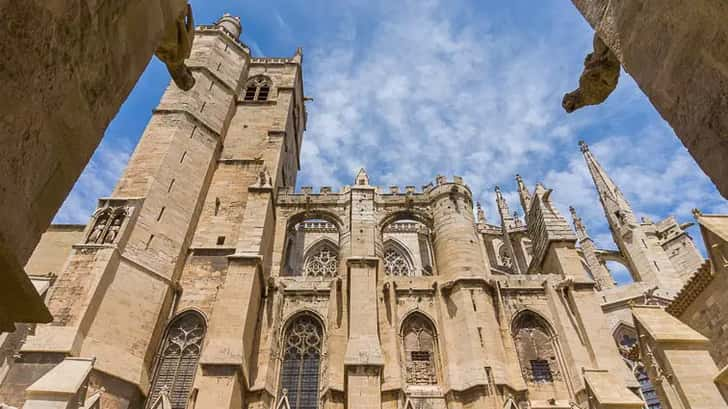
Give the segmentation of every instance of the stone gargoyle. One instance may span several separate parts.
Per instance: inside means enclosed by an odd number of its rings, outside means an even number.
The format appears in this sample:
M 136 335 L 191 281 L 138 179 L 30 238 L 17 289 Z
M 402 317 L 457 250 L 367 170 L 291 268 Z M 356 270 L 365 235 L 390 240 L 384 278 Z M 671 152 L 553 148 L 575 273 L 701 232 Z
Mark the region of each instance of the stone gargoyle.
M 563 108 L 569 113 L 588 105 L 596 105 L 604 102 L 617 86 L 620 73 L 620 63 L 613 51 L 595 34 L 593 42 L 593 52 L 587 55 L 584 64 L 584 69 L 579 80 L 579 88 L 569 93 L 565 94 L 562 103 Z
M 186 91 L 192 88 L 195 84 L 195 80 L 190 70 L 185 64 L 185 60 L 190 57 L 194 36 L 194 23 L 191 6 L 187 4 L 179 15 L 172 21 L 167 23 L 162 40 L 155 53 L 158 58 L 165 63 L 170 74 L 176 85 L 181 89 Z

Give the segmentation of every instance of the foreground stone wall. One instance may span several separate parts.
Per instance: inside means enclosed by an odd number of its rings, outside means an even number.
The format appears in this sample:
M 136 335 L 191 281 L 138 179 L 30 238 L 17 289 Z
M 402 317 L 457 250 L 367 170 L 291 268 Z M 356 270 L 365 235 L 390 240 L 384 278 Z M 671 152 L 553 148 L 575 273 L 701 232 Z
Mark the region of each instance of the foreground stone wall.
M 728 197 L 728 163 L 724 159 L 728 154 L 728 119 L 725 114 L 728 107 L 728 29 L 724 23 L 728 18 L 728 4 L 721 0 L 571 0 L 601 38 L 617 56 L 624 68 L 636 81 L 662 116 L 670 125 L 699 165 L 712 180 L 724 197 Z
M 0 68 L 4 85 L 0 91 L 3 119 L 0 123 L 0 132 L 3 136 L 0 190 L 0 227 L 0 269 L 5 286 L 0 292 L 4 304 L 17 304 L 18 310 L 6 308 L 10 315 L 28 321 L 47 321 L 50 317 L 30 289 L 22 271 L 35 246 L 96 148 L 108 124 L 117 112 L 151 58 L 162 37 L 166 24 L 183 11 L 186 0 L 137 0 L 121 2 L 101 2 L 86 0 L 59 3 L 42 0 L 13 0 L 0 2 L 0 14 L 4 17 L 0 29 L 0 52 L 5 62 Z M 12 286 L 13 292 L 6 296 L 4 290 Z

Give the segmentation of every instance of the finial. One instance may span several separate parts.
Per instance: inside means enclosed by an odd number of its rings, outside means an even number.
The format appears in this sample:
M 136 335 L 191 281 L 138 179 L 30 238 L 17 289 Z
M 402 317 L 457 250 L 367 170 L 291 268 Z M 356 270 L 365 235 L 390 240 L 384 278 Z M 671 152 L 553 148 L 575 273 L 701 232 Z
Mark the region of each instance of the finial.
M 573 218 L 575 219 L 579 216 L 577 216 L 575 208 L 573 206 L 569 206 L 569 210 Z
M 700 209 L 696 208 L 694 208 L 693 210 L 692 208 L 692 213 L 695 219 L 696 219 L 701 216 L 702 216 L 702 213 Z
M 296 50 L 294 55 L 292 59 L 293 59 L 294 62 L 301 63 L 303 58 L 303 51 L 301 47 L 298 47 Z
M 369 179 L 366 171 L 364 168 L 360 168 L 360 169 L 357 174 L 355 180 L 355 185 L 369 186 Z
M 538 182 L 536 185 L 534 193 L 539 195 L 544 193 L 547 191 L 541 182 Z
M 495 189 L 494 189 L 497 194 L 500 194 L 501 193 L 501 189 L 500 189 L 499 185 L 495 185 Z
M 584 140 L 580 140 L 578 143 L 578 144 L 580 147 L 582 153 L 585 153 L 589 151 L 589 147 Z
M 486 223 L 486 218 L 484 209 L 482 207 L 480 202 L 476 202 L 477 214 L 477 219 L 478 223 Z

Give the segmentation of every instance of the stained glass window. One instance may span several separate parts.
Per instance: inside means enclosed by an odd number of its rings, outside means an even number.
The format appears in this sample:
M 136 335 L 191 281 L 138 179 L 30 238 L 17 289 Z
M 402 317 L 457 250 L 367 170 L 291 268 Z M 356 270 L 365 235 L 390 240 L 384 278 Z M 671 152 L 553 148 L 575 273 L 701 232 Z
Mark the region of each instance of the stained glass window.
M 190 395 L 206 330 L 205 320 L 198 312 L 190 311 L 177 317 L 169 324 L 157 362 L 157 366 L 150 391 L 148 406 L 154 404 L 163 390 L 167 393 L 173 409 L 185 409 Z
M 317 319 L 307 314 L 302 314 L 291 323 L 286 332 L 283 345 L 283 361 L 281 371 L 281 394 L 286 394 L 291 409 L 318 409 L 319 372 L 323 337 L 323 330 Z

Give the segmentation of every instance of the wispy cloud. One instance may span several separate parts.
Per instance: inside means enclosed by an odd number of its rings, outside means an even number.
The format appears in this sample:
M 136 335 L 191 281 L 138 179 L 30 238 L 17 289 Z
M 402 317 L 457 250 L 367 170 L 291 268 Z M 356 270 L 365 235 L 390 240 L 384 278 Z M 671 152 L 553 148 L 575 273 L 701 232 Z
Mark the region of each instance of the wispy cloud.
M 243 16 L 244 38 L 255 54 L 292 55 L 297 46 L 304 46 L 305 93 L 316 100 L 308 105 L 309 122 L 303 145 L 299 185 L 350 185 L 358 167 L 366 167 L 374 183 L 381 185 L 424 185 L 438 174 L 463 176 L 494 222 L 496 217 L 492 188 L 500 183 L 513 211 L 519 209 L 513 178 L 519 172 L 531 187 L 540 180 L 555 191 L 553 197 L 565 217 L 568 204 L 576 206 L 600 245 L 611 248 L 611 239 L 589 175 L 575 141 L 585 138 L 604 166 L 618 182 L 638 213 L 656 219 L 673 213 L 681 220 L 690 219 L 690 208 L 700 207 L 709 212 L 727 212 L 728 207 L 633 81 L 623 73 L 618 88 L 605 104 L 566 115 L 560 107 L 561 96 L 576 87 L 585 54 L 590 51 L 592 31 L 569 2 L 513 0 L 506 3 L 463 0 L 388 1 L 378 0 L 363 3 L 352 0 L 299 2 L 291 1 L 243 6 L 220 0 L 192 0 L 199 23 L 210 22 L 226 11 Z M 56 218 L 56 222 L 86 222 L 99 196 L 109 194 L 141 132 L 110 132 Z M 146 73 L 132 95 L 134 109 L 121 112 L 116 125 L 140 119 L 139 111 L 150 112 L 169 77 L 160 67 L 157 76 Z
M 73 189 L 54 219 L 54 223 L 83 224 L 87 222 L 91 214 L 95 210 L 98 198 L 108 196 L 111 192 L 127 163 L 133 147 L 128 139 L 122 138 L 106 137 L 102 142 L 89 163 L 76 183 Z

